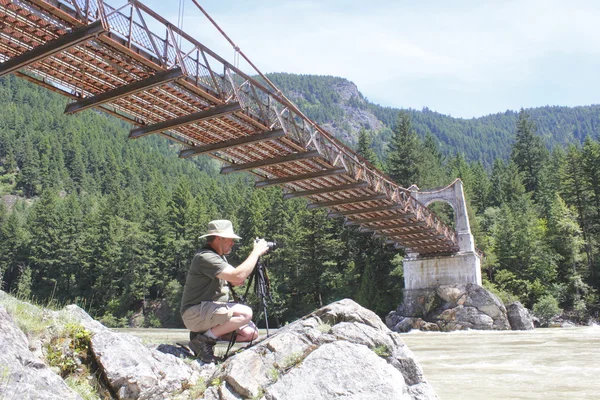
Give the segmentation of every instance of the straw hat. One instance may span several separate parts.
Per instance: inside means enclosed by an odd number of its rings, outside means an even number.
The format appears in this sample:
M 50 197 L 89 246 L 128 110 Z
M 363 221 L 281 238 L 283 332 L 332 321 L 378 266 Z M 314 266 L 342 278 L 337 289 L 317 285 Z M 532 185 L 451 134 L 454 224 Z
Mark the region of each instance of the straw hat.
M 198 238 L 203 238 L 209 236 L 218 236 L 226 238 L 237 239 L 242 239 L 234 233 L 231 221 L 227 220 L 215 220 L 208 223 L 208 232 Z

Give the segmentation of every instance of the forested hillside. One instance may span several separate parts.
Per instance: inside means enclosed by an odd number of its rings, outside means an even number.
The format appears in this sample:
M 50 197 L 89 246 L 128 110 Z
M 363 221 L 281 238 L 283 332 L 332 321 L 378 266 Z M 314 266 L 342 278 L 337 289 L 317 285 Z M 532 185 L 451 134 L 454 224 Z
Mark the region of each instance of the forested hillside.
M 267 257 L 273 300 L 269 314 L 281 322 L 290 321 L 326 303 L 348 296 L 383 316 L 401 302 L 402 276 L 401 253 L 386 246 L 379 240 L 344 227 L 342 221 L 327 219 L 324 211 L 308 211 L 302 198 L 283 202 L 280 188 L 254 190 L 250 174 L 219 176 L 219 163 L 208 158 L 178 159 L 176 146 L 156 136 L 132 141 L 127 139 L 128 125 L 94 110 L 71 116 L 62 115 L 67 99 L 11 76 L 0 79 L 0 264 L 2 289 L 40 301 L 77 302 L 109 324 L 122 324 L 134 311 L 143 309 L 146 326 L 179 325 L 178 306 L 186 271 L 209 219 L 229 218 L 244 239 L 229 260 L 234 264 L 247 256 L 253 237 L 265 237 L 280 243 L 280 248 Z M 359 135 L 344 137 L 361 154 L 403 186 L 440 187 L 460 176 L 464 183 L 477 247 L 485 253 L 483 264 L 485 285 L 507 301 L 516 299 L 535 309 L 559 313 L 559 305 L 581 320 L 598 315 L 600 278 L 600 144 L 597 139 L 598 114 L 594 107 L 542 109 L 506 113 L 473 120 L 458 120 L 427 111 L 399 111 L 375 106 L 348 89 L 349 82 L 332 78 L 314 84 L 307 77 L 294 89 L 295 76 L 281 75 L 283 91 L 307 101 L 298 103 L 313 119 L 330 118 L 327 123 L 332 127 L 348 123 Z M 170 318 L 158 317 L 148 305 L 161 300 L 170 308 Z M 436 205 L 435 210 L 451 224 L 449 208 Z M 347 88 L 336 96 L 328 88 L 335 85 Z M 579 142 L 586 133 L 591 136 L 582 144 L 565 146 L 561 143 Z M 359 115 L 358 123 L 347 115 Z M 305 90 L 315 91 L 312 99 Z M 566 119 L 570 113 L 579 120 Z
M 280 189 L 254 190 L 252 176 L 245 174 L 219 176 L 217 162 L 207 158 L 181 160 L 168 142 L 156 136 L 134 141 L 126 139 L 130 127 L 113 118 L 91 110 L 76 116 L 64 116 L 65 98 L 11 76 L 0 79 L 0 195 L 5 200 L 0 203 L 0 270 L 2 289 L 45 302 L 51 299 L 62 303 L 77 301 L 94 314 L 114 322 L 129 315 L 146 300 L 167 299 L 177 324 L 181 288 L 192 256 L 200 244 L 197 237 L 204 232 L 209 219 L 229 218 L 244 239 L 230 260 L 233 264 L 247 255 L 253 238 L 262 237 L 277 241 L 281 246 L 270 258 L 273 297 L 275 301 L 271 315 L 284 321 L 293 319 L 333 300 L 351 296 L 383 315 L 398 305 L 401 278 L 387 279 L 395 264 L 390 261 L 397 253 L 385 249 L 381 242 L 370 240 L 363 243 L 363 236 L 342 228 L 341 221 L 326 219 L 324 211 L 307 211 L 304 200 L 283 201 Z M 374 260 L 381 273 L 376 279 L 362 280 L 363 273 Z M 159 324 L 155 316 L 148 315 L 147 324 Z M 367 244 L 372 247 L 368 255 L 363 253 Z
M 280 73 L 281 74 L 268 74 L 268 78 L 278 85 L 284 93 L 300 107 L 303 112 L 347 143 L 355 144 L 361 127 L 373 132 L 375 149 L 380 157 L 385 153 L 399 109 L 384 107 L 369 102 L 352 82 L 342 78 L 327 76 L 300 75 Z M 425 109 L 420 111 L 408 110 L 413 126 L 421 138 L 425 138 L 427 134 L 432 134 L 443 154 L 448 156 L 462 153 L 468 161 L 481 161 L 489 171 L 496 158 L 508 159 L 510 152 L 510 148 L 513 143 L 518 111 L 507 111 L 479 118 L 467 119 L 454 118 Z M 580 107 L 541 107 L 526 110 L 537 126 L 537 130 L 548 149 L 569 144 L 582 144 L 587 135 L 597 140 L 600 130 L 600 105 Z M 403 93 L 398 93 L 398 98 L 402 97 Z

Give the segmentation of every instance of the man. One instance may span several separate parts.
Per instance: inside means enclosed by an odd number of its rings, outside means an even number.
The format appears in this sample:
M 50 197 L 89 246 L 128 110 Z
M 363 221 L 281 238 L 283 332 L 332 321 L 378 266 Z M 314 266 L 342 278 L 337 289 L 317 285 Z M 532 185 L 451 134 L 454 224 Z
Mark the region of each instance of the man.
M 193 258 L 187 275 L 182 298 L 181 313 L 184 324 L 190 331 L 190 347 L 196 356 L 206 363 L 217 361 L 214 355 L 214 349 L 217 339 L 225 339 L 227 334 L 237 331 L 237 341 L 244 342 L 252 341 L 258 337 L 258 330 L 252 322 L 252 308 L 241 304 L 230 303 L 228 282 L 235 287 L 241 285 L 252 272 L 260 256 L 266 253 L 269 249 L 265 240 L 261 239 L 255 242 L 252 252 L 244 262 L 237 267 L 230 266 L 224 256 L 231 252 L 235 239 L 242 239 L 234 233 L 232 223 L 227 220 L 215 220 L 208 223 L 208 233 L 199 237 L 207 237 L 207 243 Z

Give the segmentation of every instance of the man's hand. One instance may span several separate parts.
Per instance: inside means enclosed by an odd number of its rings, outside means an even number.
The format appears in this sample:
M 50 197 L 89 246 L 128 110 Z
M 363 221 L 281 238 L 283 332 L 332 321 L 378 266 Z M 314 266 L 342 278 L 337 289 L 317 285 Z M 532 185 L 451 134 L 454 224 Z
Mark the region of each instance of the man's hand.
M 258 256 L 260 256 L 266 253 L 269 249 L 267 242 L 263 239 L 259 239 L 255 240 L 253 249 L 252 253 Z

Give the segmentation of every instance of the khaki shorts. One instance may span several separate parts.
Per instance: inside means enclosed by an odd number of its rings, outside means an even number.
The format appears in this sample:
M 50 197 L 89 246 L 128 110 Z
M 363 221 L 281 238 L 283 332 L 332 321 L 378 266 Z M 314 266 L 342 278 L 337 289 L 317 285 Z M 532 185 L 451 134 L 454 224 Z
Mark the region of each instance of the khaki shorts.
M 186 328 L 193 332 L 204 332 L 211 328 L 222 324 L 228 321 L 232 318 L 233 314 L 231 307 L 234 303 L 215 302 L 203 301 L 203 302 L 187 309 L 182 315 L 182 319 Z

